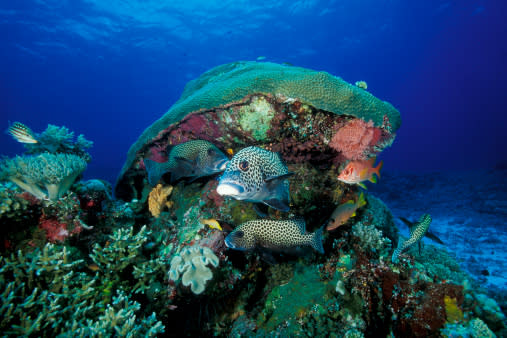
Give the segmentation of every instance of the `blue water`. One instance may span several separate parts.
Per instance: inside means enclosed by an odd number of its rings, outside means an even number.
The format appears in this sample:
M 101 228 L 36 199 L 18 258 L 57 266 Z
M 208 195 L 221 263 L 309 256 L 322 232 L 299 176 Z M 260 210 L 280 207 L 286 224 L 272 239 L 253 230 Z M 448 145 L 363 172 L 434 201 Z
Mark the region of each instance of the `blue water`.
M 91 150 L 93 159 L 86 172 L 86 177 L 98 177 L 114 181 L 124 161 L 127 150 L 145 128 L 162 115 L 178 98 L 187 82 L 216 65 L 239 60 L 254 60 L 261 56 L 267 61 L 280 62 L 326 71 L 350 82 L 365 80 L 374 95 L 393 104 L 401 112 L 403 122 L 394 145 L 382 154 L 387 169 L 422 171 L 486 168 L 507 162 L 505 133 L 507 129 L 507 42 L 506 1 L 389 1 L 373 0 L 319 1 L 315 0 L 256 2 L 232 0 L 138 1 L 101 0 L 73 1 L 49 0 L 4 1 L 0 2 L 0 108 L 3 127 L 7 128 L 9 120 L 26 123 L 37 132 L 43 131 L 48 123 L 66 126 L 96 143 Z M 0 153 L 9 156 L 22 152 L 23 147 L 2 132 Z

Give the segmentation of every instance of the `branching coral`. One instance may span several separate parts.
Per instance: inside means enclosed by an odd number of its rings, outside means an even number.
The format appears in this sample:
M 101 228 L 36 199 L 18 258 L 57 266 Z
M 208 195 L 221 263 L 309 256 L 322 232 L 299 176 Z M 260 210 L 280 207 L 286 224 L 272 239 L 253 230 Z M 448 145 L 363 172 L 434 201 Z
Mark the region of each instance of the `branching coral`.
M 157 184 L 159 185 L 155 186 L 149 194 L 148 200 L 148 204 L 149 210 L 153 217 L 158 218 L 165 207 L 170 208 L 174 204 L 170 201 L 167 201 L 167 197 L 172 193 L 173 187 L 171 186 L 162 186 L 162 184 Z
M 103 282 L 98 275 L 91 277 L 82 272 L 75 272 L 82 268 L 83 260 L 73 260 L 69 251 L 65 248 L 48 243 L 42 250 L 38 249 L 26 254 L 19 251 L 9 257 L 0 257 L 0 297 L 2 301 L 0 307 L 0 331 L 6 335 L 27 336 L 127 336 L 153 336 L 164 331 L 163 325 L 157 321 L 154 314 L 147 317 L 140 316 L 140 304 L 130 299 L 124 292 L 118 291 L 118 295 L 110 303 L 104 304 L 101 285 Z
M 17 156 L 11 159 L 5 158 L 0 165 L 0 178 L 4 178 L 10 180 L 24 190 L 32 194 L 39 199 L 47 199 L 55 201 L 62 197 L 69 189 L 79 175 L 85 170 L 87 165 L 85 160 L 78 156 L 66 154 L 53 154 L 46 153 L 35 156 Z
M 38 142 L 33 144 L 24 144 L 27 149 L 27 154 L 39 154 L 47 152 L 55 154 L 56 153 L 73 154 L 85 159 L 88 163 L 91 158 L 86 150 L 92 146 L 93 142 L 88 140 L 81 134 L 74 141 L 74 132 L 70 132 L 69 129 L 64 126 L 60 127 L 49 124 L 46 130 L 36 136 Z

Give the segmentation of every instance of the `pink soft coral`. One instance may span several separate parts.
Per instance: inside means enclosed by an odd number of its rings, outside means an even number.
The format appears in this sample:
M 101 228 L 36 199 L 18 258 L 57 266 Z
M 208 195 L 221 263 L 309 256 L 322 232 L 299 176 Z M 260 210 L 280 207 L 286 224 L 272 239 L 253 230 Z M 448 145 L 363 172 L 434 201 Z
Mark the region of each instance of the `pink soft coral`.
M 73 228 L 69 231 L 67 224 L 59 222 L 56 218 L 47 218 L 44 216 L 42 216 L 39 223 L 39 228 L 44 230 L 46 234 L 46 237 L 51 243 L 62 242 L 68 237 L 81 232 L 83 228 L 80 224 L 74 224 Z
M 332 148 L 340 152 L 347 160 L 363 160 L 367 158 L 368 154 L 379 140 L 381 136 L 381 130 L 373 126 L 373 121 L 367 122 L 361 119 L 353 119 L 340 128 L 332 138 L 329 144 Z

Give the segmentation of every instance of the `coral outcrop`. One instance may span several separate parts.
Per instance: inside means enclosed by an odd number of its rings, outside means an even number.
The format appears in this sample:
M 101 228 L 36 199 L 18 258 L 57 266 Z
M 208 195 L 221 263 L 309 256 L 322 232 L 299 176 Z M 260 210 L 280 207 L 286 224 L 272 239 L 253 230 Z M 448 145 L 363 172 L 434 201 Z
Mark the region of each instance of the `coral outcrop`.
M 263 62 L 237 62 L 218 66 L 187 85 L 179 101 L 162 117 L 147 129 L 131 147 L 116 186 L 116 195 L 126 200 L 140 197 L 139 185 L 146 176 L 143 164 L 143 158 L 151 158 L 169 145 L 179 144 L 192 139 L 204 139 L 212 142 L 221 148 L 236 151 L 248 145 L 258 145 L 279 152 L 290 165 L 297 153 L 298 159 L 320 165 L 331 160 L 344 151 L 341 161 L 350 156 L 348 152 L 355 140 L 338 142 L 344 147 L 330 147 L 329 143 L 339 129 L 370 122 L 365 128 L 365 135 L 359 141 L 361 149 L 356 151 L 355 157 L 367 157 L 380 151 L 391 143 L 401 122 L 399 112 L 389 103 L 379 100 L 369 93 L 330 74 L 302 68 Z

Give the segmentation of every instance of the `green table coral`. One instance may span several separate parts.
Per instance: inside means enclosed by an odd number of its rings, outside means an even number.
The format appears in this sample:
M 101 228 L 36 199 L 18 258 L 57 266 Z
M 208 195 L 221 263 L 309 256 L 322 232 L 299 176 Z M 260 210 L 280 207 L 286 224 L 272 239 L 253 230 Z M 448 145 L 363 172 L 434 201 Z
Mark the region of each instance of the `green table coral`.
M 39 199 L 47 199 L 55 201 L 62 197 L 69 189 L 76 179 L 86 168 L 87 164 L 85 160 L 78 156 L 70 154 L 56 154 L 45 153 L 35 156 L 17 156 L 12 159 L 4 159 L 0 165 L 0 177 L 9 180 L 17 185 L 24 190 L 32 194 Z

